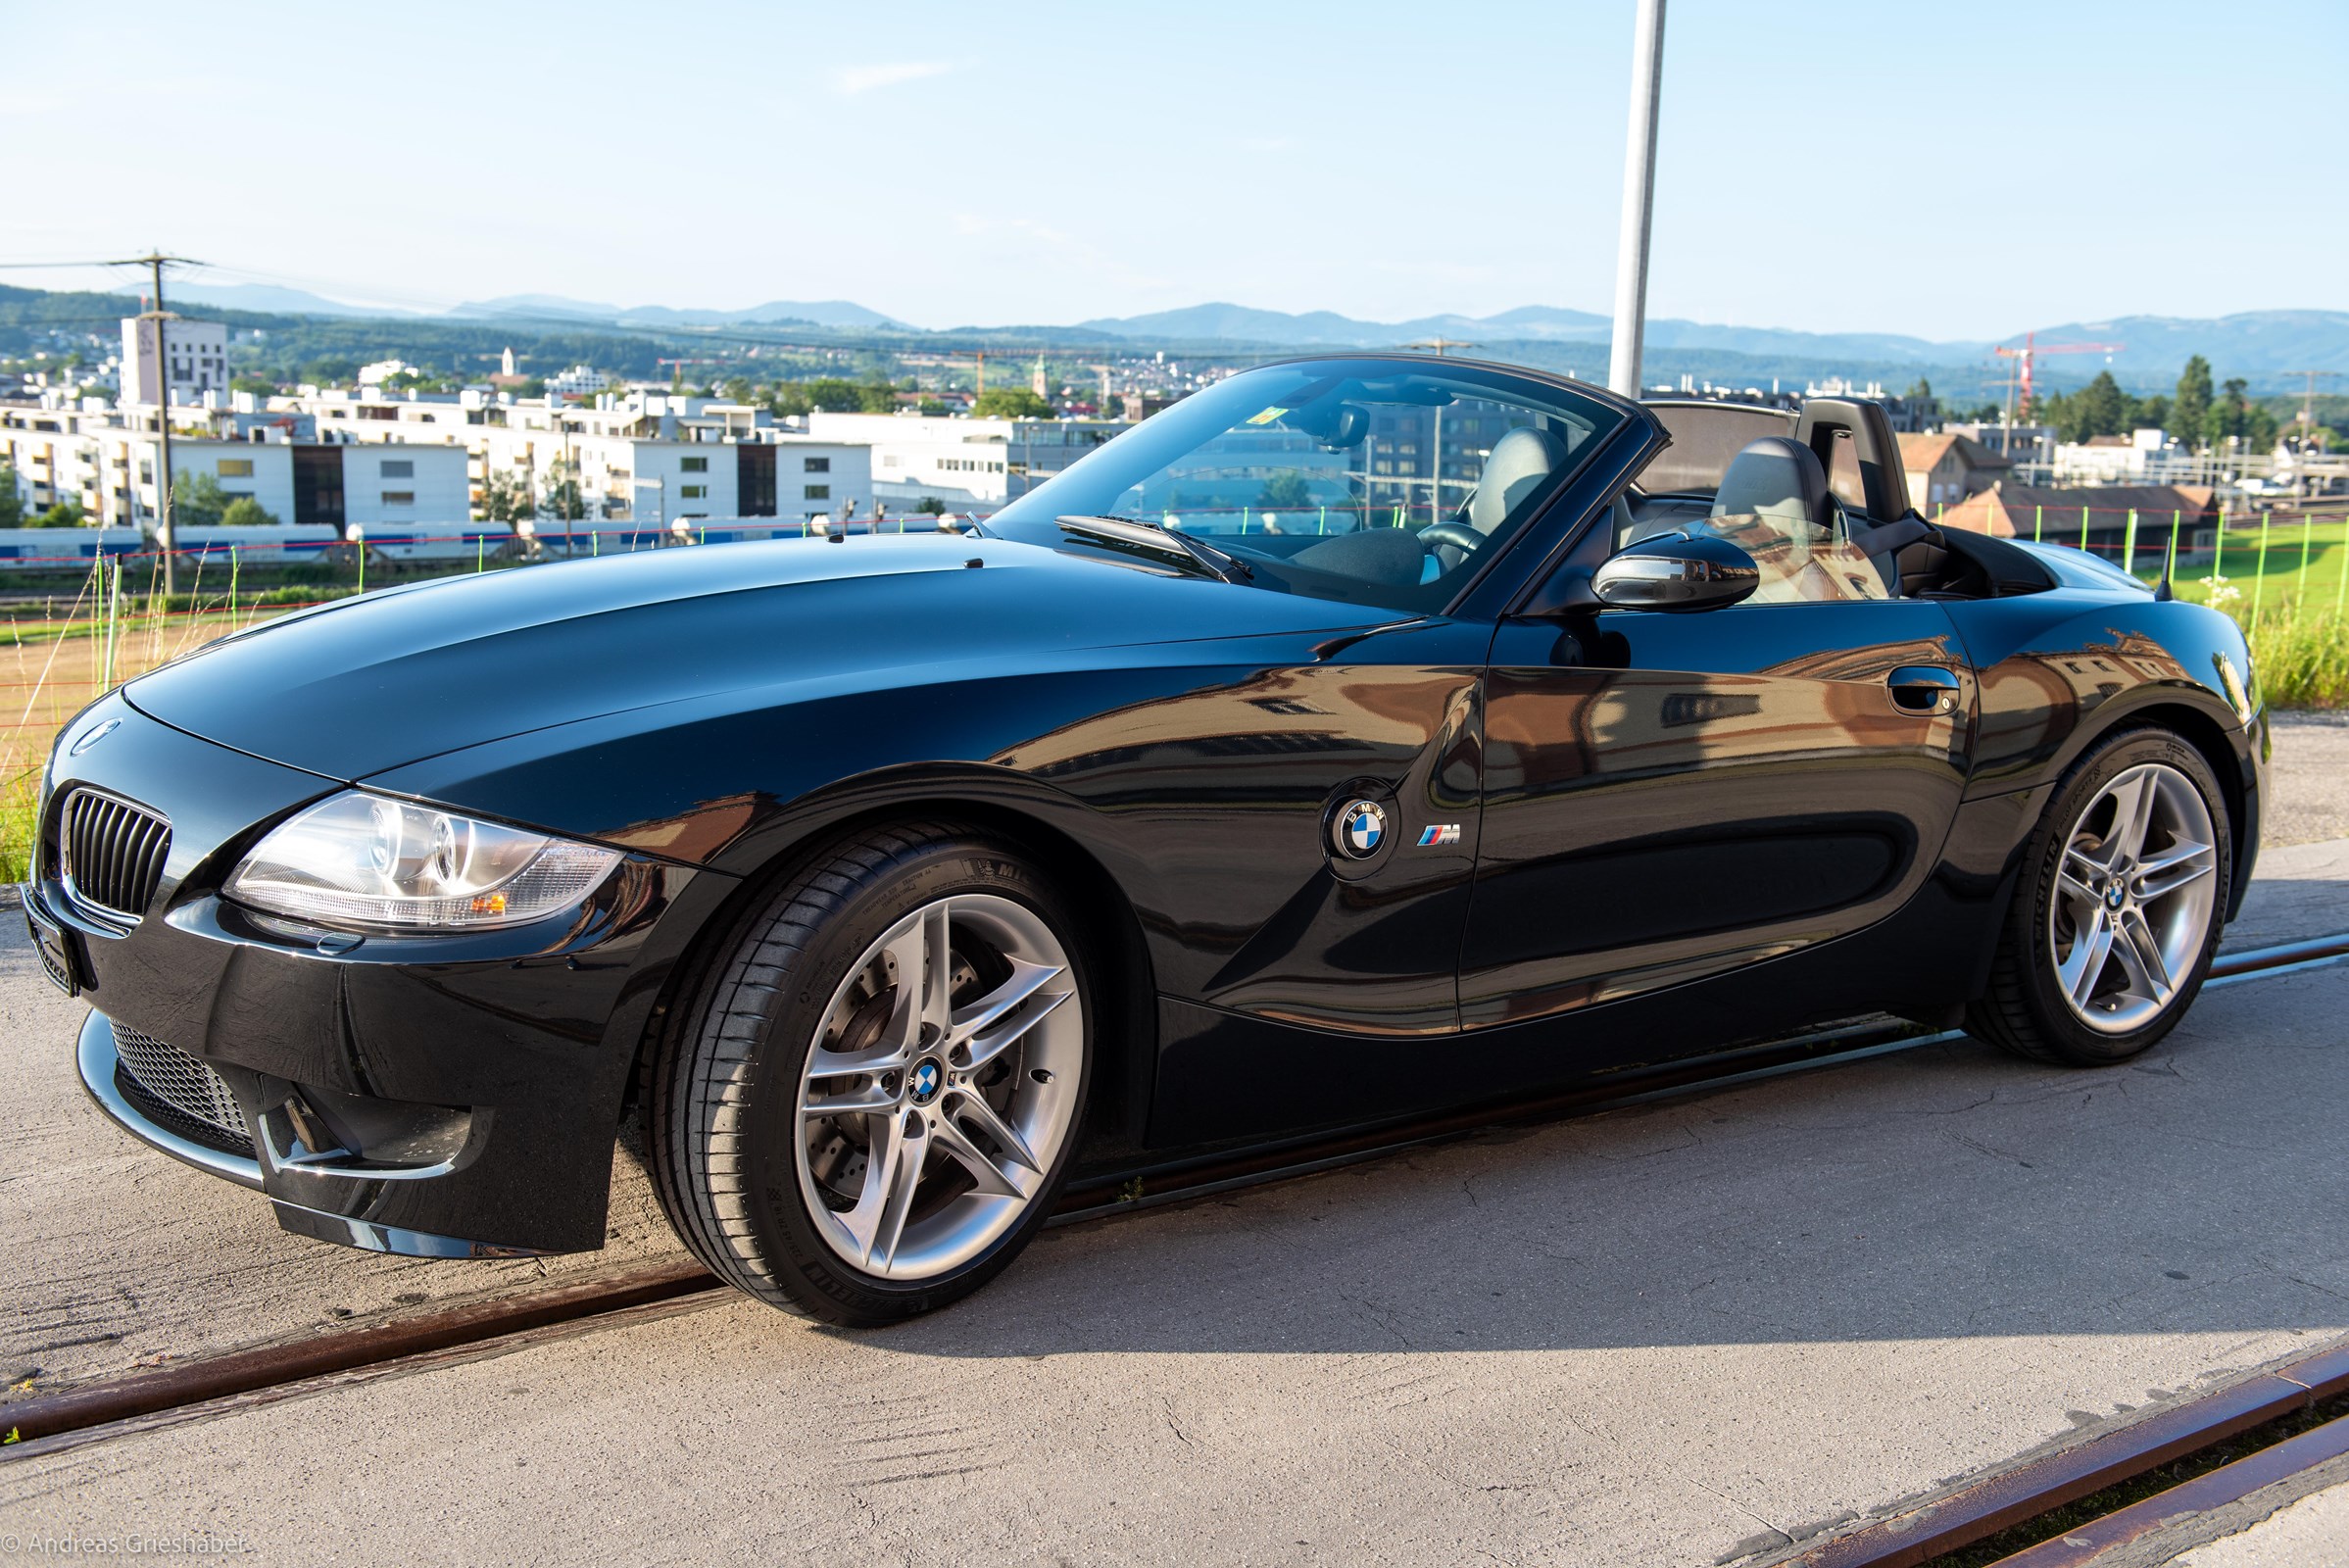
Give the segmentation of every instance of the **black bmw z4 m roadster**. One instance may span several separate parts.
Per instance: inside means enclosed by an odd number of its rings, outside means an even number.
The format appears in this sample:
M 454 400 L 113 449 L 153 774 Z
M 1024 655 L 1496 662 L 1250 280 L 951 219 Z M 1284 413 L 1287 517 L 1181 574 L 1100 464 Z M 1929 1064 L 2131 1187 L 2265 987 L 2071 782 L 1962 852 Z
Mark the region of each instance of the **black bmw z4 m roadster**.
M 964 532 L 693 547 L 510 570 L 377 593 L 230 636 L 104 697 L 64 729 L 48 766 L 27 914 L 52 978 L 90 1000 L 77 1069 L 101 1108 L 137 1139 L 263 1194 L 289 1231 L 424 1257 L 592 1250 L 601 1243 L 616 1131 L 636 1106 L 665 1212 L 708 1267 L 759 1299 L 840 1324 L 878 1325 L 958 1298 L 1006 1266 L 1073 1176 L 1115 1183 L 1182 1157 L 1688 1066 L 1812 1023 L 1875 1011 L 1951 1025 L 2046 1063 L 2121 1062 L 2164 1037 L 2192 1001 L 2252 872 L 2268 729 L 2238 628 L 2078 552 L 1933 528 L 1916 513 L 1881 408 L 1821 398 L 1796 415 L 1731 405 L 1636 405 L 1570 378 L 1454 359 L 1337 355 L 1239 373 L 1132 428 Z

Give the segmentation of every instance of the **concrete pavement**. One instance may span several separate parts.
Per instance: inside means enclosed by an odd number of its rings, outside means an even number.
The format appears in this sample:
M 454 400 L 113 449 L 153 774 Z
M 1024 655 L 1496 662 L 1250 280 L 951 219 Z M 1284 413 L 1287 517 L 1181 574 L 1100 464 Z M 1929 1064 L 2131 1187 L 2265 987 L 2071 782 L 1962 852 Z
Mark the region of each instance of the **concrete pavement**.
M 2029 1067 L 1968 1042 L 1442 1149 L 1197 1205 L 1049 1233 L 1003 1280 L 958 1309 L 883 1335 L 836 1335 L 730 1298 L 585 1337 L 0 1465 L 0 1529 L 212 1530 L 246 1537 L 261 1562 L 654 1560 L 750 1548 L 779 1559 L 1012 1560 L 1705 1563 L 1770 1556 L 1834 1519 L 1877 1511 L 2077 1432 L 2349 1336 L 2349 1159 L 2342 1158 L 2349 970 L 2334 969 L 2213 990 L 2165 1048 L 2122 1070 L 2082 1074 Z

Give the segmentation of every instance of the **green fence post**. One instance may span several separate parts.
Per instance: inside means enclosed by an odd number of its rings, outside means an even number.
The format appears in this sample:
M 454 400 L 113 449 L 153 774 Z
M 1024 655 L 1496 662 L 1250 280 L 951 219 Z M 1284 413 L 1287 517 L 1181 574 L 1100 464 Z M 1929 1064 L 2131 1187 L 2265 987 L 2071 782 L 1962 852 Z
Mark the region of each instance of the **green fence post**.
M 2218 524 L 2214 539 L 2214 557 L 2212 564 L 2212 579 L 2215 586 L 2223 581 L 2224 537 L 2228 523 L 2228 511 L 2224 505 L 2219 512 Z
M 2044 505 L 2036 505 L 2034 509 L 2034 520 L 2033 543 L 2039 543 L 2043 541 L 2044 512 Z
M 1325 505 L 1320 508 L 1317 533 L 1326 534 L 1327 513 L 1329 508 Z
M 358 594 L 364 597 L 367 560 L 367 552 L 363 536 L 358 543 Z
M 2336 592 L 2335 612 L 2337 616 L 2342 611 L 2345 604 L 2349 604 L 2349 514 L 2345 514 L 2339 577 Z
M 103 646 L 101 686 L 105 690 L 112 690 L 116 629 L 120 591 L 120 560 L 112 564 L 111 573 L 107 559 L 101 557 L 98 567 L 103 590 L 107 596 L 107 624 Z
M 228 599 L 228 614 L 232 631 L 235 627 L 239 578 L 239 558 L 237 546 L 232 545 L 230 549 L 231 572 L 231 583 Z
M 2133 575 L 2133 557 L 2136 541 L 2138 514 L 2136 509 L 2129 509 L 2127 514 L 2122 566 L 2125 573 Z
M 2172 527 L 2165 556 L 2165 564 L 2163 575 L 2165 581 L 2174 581 L 2178 535 L 2181 517 L 2181 512 L 2174 510 Z
M 2089 508 L 2084 504 L 2081 509 L 2080 549 L 2084 553 L 2088 549 L 2089 515 Z
M 2265 587 L 2265 567 L 2269 550 L 2273 514 L 2272 509 L 2262 513 L 2260 538 L 2255 569 L 2256 574 L 2254 602 L 2252 619 L 2255 624 L 2260 616 Z

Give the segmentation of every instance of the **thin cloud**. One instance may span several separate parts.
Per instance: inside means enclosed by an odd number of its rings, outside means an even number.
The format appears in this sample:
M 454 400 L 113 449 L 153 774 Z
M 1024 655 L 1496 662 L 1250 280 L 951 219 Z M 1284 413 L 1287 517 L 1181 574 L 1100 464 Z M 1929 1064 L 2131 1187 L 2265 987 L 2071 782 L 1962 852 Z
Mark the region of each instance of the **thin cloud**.
M 876 89 L 900 85 L 948 74 L 957 68 L 950 64 L 930 62 L 899 62 L 841 68 L 833 73 L 834 91 L 841 97 L 855 96 Z

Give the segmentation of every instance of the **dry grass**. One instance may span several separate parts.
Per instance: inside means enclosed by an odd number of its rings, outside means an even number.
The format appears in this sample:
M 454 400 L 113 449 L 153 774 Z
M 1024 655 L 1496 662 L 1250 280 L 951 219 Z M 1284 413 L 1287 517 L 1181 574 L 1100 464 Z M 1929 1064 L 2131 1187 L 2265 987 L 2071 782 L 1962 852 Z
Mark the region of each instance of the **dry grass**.
M 57 733 L 75 713 L 115 686 L 259 618 L 277 612 L 277 609 L 241 606 L 231 614 L 225 594 L 199 598 L 198 609 L 165 612 L 159 598 L 136 600 L 137 613 L 104 614 L 105 594 L 94 578 L 65 613 L 7 623 L 0 662 L 0 882 L 23 881 L 27 873 L 41 773 Z

